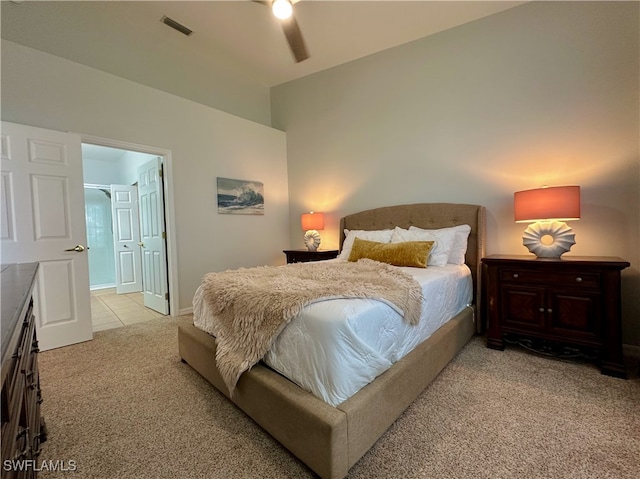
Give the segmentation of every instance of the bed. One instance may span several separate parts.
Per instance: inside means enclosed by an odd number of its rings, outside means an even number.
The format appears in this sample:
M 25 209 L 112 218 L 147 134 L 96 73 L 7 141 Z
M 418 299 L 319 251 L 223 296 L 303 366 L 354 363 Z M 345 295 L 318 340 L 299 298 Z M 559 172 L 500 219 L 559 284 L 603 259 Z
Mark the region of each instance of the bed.
M 471 227 L 467 242 L 465 261 L 471 274 L 472 293 L 472 307 L 466 307 L 443 325 L 405 356 L 346 400 L 334 407 L 262 363 L 257 364 L 240 376 L 234 391 L 231 395 L 215 362 L 216 339 L 189 321 L 182 321 L 178 330 L 179 354 L 183 360 L 197 371 L 284 446 L 322 478 L 342 478 L 450 361 L 474 334 L 482 331 L 481 311 L 480 260 L 484 253 L 485 209 L 478 205 L 434 203 L 393 206 L 373 209 L 346 216 L 340 220 L 341 249 L 345 240 L 344 230 L 379 230 L 416 227 L 426 229 L 437 229 L 467 224 Z

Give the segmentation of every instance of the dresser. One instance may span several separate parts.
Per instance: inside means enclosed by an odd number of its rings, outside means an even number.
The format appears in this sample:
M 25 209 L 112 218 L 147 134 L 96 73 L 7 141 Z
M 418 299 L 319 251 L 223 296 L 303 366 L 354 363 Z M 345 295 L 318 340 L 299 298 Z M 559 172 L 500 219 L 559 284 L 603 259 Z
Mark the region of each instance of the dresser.
M 46 427 L 39 410 L 42 400 L 38 369 L 38 345 L 35 328 L 34 307 L 32 296 L 38 267 L 37 263 L 3 265 L 1 272 L 1 296 L 2 378 L 2 446 L 2 478 L 33 478 L 36 474 L 41 445 L 46 439 Z
M 566 256 L 561 259 L 537 258 L 533 256 L 493 255 L 482 259 L 483 271 L 485 278 L 488 325 L 487 334 L 487 347 L 503 350 L 506 342 L 511 341 L 544 353 L 569 356 L 573 355 L 593 359 L 599 363 L 602 373 L 626 379 L 626 372 L 623 360 L 621 333 L 621 271 L 631 265 L 618 257 L 592 257 Z
M 286 256 L 287 263 L 292 263 L 305 262 L 318 261 L 332 259 L 336 258 L 339 252 L 338 250 L 324 250 L 310 251 L 306 249 L 298 249 L 294 250 L 283 250 Z

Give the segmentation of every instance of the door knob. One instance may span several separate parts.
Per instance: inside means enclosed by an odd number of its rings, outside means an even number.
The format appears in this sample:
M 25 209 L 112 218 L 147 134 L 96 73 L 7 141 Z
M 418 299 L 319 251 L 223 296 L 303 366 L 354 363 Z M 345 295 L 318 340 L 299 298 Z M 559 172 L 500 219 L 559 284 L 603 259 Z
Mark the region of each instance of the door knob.
M 69 252 L 73 251 L 78 252 L 83 252 L 85 249 L 86 248 L 82 245 L 76 245 L 75 247 L 68 249 L 63 250 Z
M 138 244 L 140 247 L 144 247 L 144 243 L 143 242 L 139 242 Z

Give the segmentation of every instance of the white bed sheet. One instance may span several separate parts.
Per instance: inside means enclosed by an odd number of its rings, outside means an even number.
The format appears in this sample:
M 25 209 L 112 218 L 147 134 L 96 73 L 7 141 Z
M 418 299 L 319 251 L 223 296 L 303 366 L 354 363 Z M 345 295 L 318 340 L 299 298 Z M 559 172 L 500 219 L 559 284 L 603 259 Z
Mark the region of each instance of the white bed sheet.
M 385 371 L 393 364 L 411 351 L 451 318 L 468 306 L 472 300 L 472 285 L 471 272 L 466 265 L 448 265 L 439 267 L 417 268 L 399 268 L 419 281 L 425 297 L 419 325 L 411 326 L 403 320 L 401 312 L 387 302 L 370 299 L 326 299 L 310 304 L 286 326 L 263 359 L 265 363 L 303 388 L 333 406 L 340 404 Z M 195 326 L 215 336 L 215 318 L 210 314 L 199 289 L 194 298 L 194 322 Z M 329 261 L 345 261 L 338 259 Z

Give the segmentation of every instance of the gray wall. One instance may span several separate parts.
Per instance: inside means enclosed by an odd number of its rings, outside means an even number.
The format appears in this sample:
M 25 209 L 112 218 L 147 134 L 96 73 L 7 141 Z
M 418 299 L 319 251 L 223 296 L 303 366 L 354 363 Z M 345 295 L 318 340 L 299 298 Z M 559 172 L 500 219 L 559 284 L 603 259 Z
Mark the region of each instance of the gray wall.
M 291 246 L 302 246 L 299 215 L 307 210 L 325 211 L 326 229 L 322 233 L 324 249 L 338 245 L 338 218 L 345 214 L 379 206 L 417 202 L 481 203 L 488 208 L 487 253 L 529 254 L 520 241 L 526 225 L 513 223 L 513 192 L 537 187 L 576 184 L 582 186 L 582 219 L 571 223 L 578 241 L 569 254 L 619 256 L 633 264 L 623 272 L 623 342 L 640 346 L 640 265 L 639 54 L 639 2 L 532 2 L 508 11 L 273 88 L 272 93 L 272 126 L 286 131 L 290 202 Z
M 164 0 L 142 8 L 138 4 L 152 2 L 110 1 L 41 1 L 17 2 L 1 1 L 0 6 L 1 31 L 3 39 L 105 71 L 124 78 L 266 125 L 270 125 L 270 111 L 269 86 L 253 78 L 227 62 L 221 62 L 205 47 L 198 29 L 213 28 L 207 21 L 205 12 L 198 20 L 195 35 L 190 38 L 170 31 L 158 21 L 163 14 L 170 17 L 175 13 L 182 20 L 193 26 L 184 16 L 191 17 L 191 12 Z M 142 35 L 154 41 L 154 50 L 164 52 L 166 56 L 128 48 Z M 190 55 L 174 54 L 188 49 Z M 121 20 L 112 24 L 113 17 Z M 80 45 L 78 37 L 85 43 Z
M 289 246 L 288 201 L 285 133 L 272 128 L 45 53 L 2 40 L 2 120 L 54 130 L 67 131 L 166 150 L 171 154 L 173 197 L 175 248 L 179 294 L 179 309 L 190 309 L 193 295 L 204 273 L 243 266 L 284 263 L 283 249 Z M 218 176 L 264 182 L 265 212 L 263 216 L 221 215 L 217 213 L 216 180 Z

